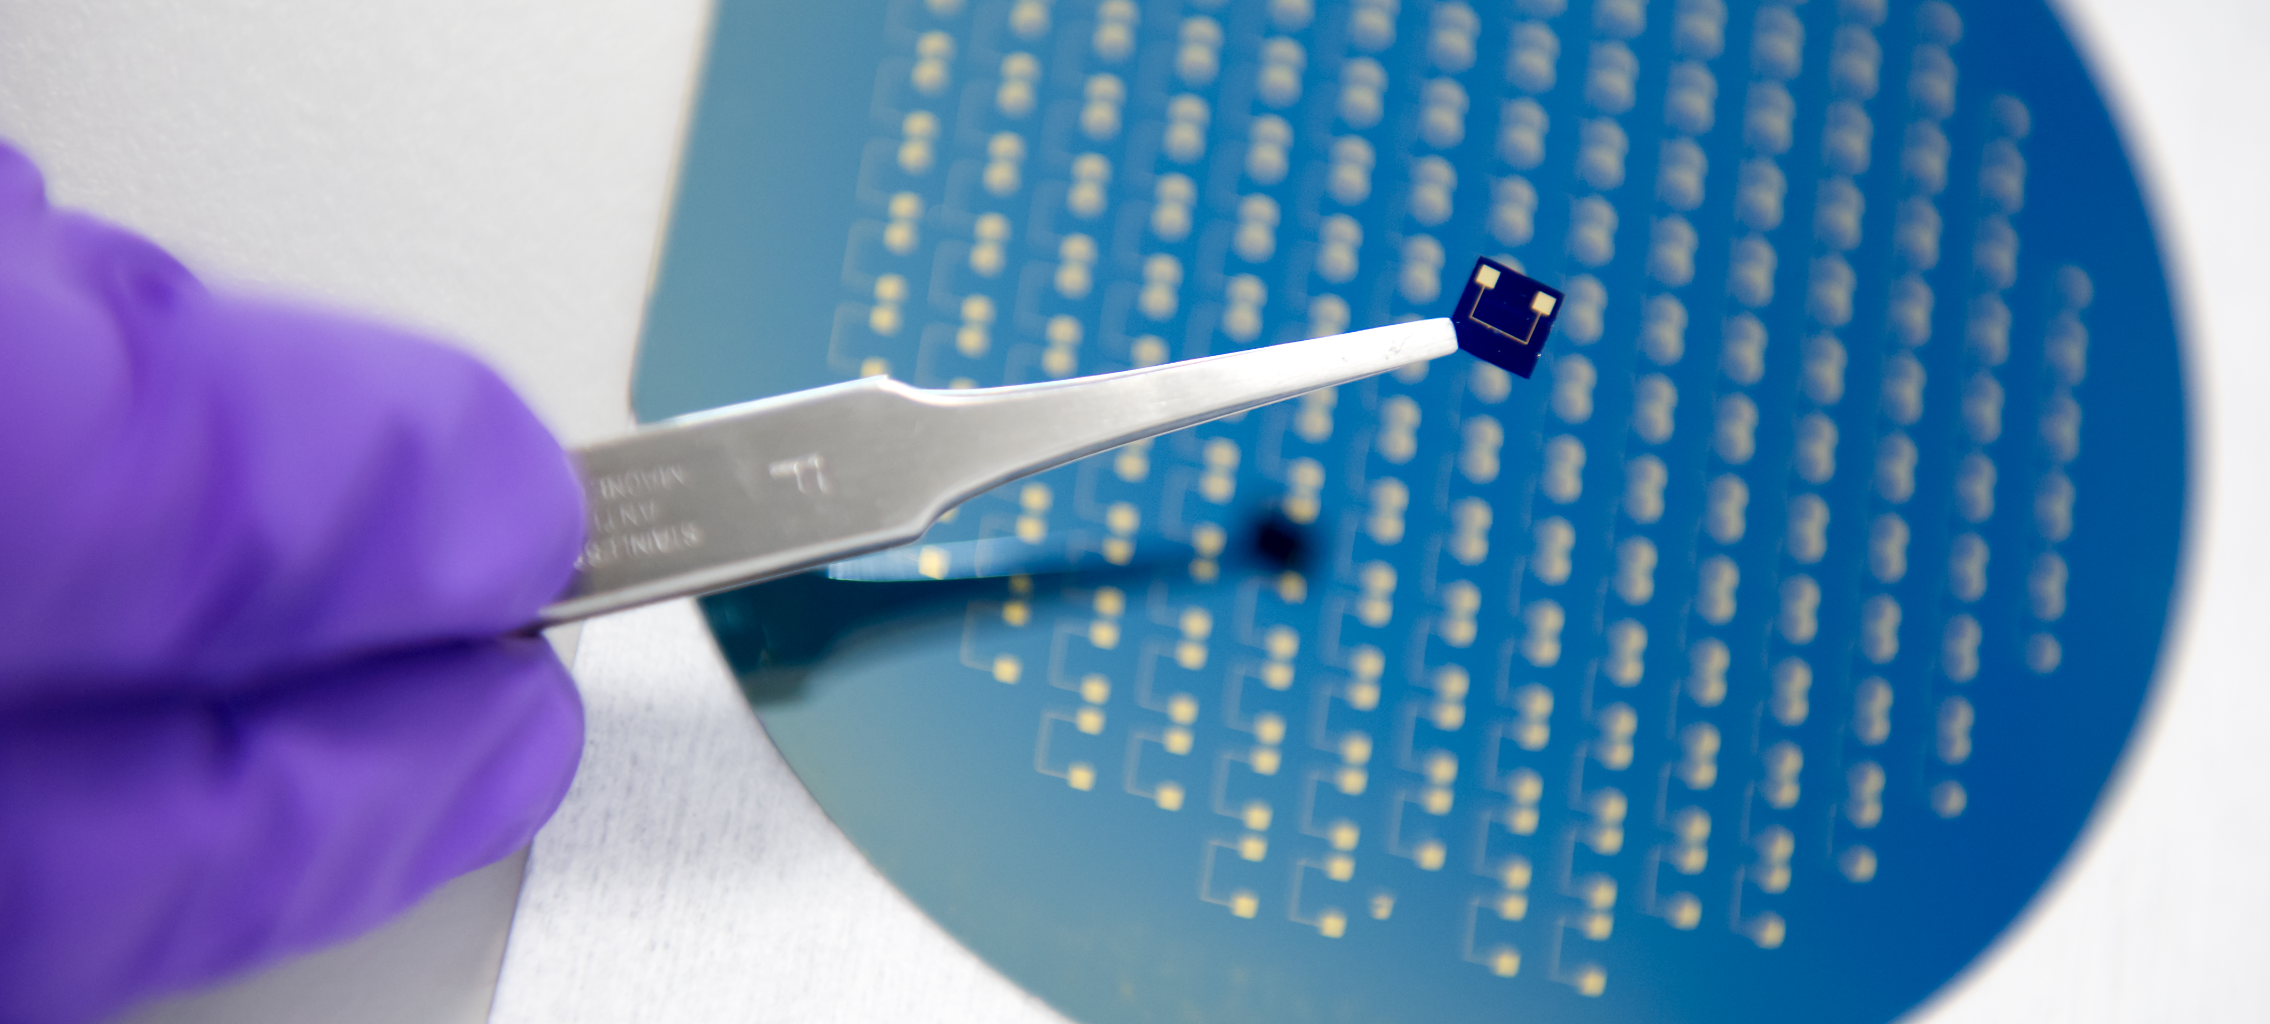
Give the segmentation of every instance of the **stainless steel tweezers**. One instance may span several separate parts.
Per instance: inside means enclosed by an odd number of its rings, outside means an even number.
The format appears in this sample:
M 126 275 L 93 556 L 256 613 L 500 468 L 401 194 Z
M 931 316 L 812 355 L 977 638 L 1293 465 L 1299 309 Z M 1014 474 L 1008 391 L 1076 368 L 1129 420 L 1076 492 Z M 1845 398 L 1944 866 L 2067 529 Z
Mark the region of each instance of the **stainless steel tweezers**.
M 700 594 L 776 577 L 916 540 L 946 510 L 997 485 L 1120 445 L 1446 355 L 1460 347 L 1451 319 L 1432 319 L 1065 381 L 971 390 L 925 390 L 880 376 L 802 391 L 666 421 L 578 452 L 589 511 L 587 538 L 569 594 L 543 610 L 541 625 L 555 624 L 675 597 Z

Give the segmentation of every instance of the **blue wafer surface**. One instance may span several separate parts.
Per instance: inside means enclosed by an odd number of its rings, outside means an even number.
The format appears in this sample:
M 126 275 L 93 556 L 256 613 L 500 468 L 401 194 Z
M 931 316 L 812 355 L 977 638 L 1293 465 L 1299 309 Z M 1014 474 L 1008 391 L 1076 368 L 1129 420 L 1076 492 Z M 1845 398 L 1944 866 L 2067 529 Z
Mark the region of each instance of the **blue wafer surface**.
M 705 600 L 711 624 L 776 742 L 831 816 L 911 899 L 1003 973 L 1080 1021 L 1890 1021 L 1948 982 L 2034 899 L 2098 801 L 2153 679 L 2182 537 L 2187 443 L 2178 341 L 2153 231 L 2104 106 L 2053 15 L 2040 3 L 1764 2 L 867 0 L 810 6 L 723 0 L 640 357 L 637 408 L 650 419 L 877 371 L 940 388 L 1059 378 L 1455 311 L 1476 255 L 1542 283 L 1557 297 L 1532 381 L 1464 355 L 1101 455 L 972 501 L 932 533 L 932 567 L 1010 542 L 1084 566 L 1070 574 L 892 584 L 797 579 Z

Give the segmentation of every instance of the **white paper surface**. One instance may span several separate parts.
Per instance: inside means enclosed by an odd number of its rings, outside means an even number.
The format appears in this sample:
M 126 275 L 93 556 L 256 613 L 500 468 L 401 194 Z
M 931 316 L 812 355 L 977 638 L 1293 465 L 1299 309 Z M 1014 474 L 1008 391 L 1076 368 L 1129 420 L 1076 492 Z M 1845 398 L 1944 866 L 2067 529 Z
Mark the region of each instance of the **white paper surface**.
M 204 276 L 378 314 L 459 341 L 497 364 L 566 439 L 583 442 L 626 428 L 630 363 L 708 9 L 701 0 L 83 0 L 8 0 L 0 5 L 0 135 L 25 148 L 45 172 L 53 200 L 90 210 L 150 236 Z

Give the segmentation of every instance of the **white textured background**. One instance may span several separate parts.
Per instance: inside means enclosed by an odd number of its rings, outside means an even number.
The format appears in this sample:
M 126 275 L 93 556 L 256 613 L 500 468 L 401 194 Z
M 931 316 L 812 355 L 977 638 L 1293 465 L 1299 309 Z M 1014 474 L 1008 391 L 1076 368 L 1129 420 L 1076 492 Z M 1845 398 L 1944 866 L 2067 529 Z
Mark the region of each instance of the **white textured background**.
M 628 426 L 625 383 L 707 11 L 701 0 L 0 0 L 0 134 L 31 151 L 58 202 L 86 207 L 153 237 L 203 274 L 372 311 L 453 337 L 496 362 L 564 436 L 584 441 Z
M 48 171 L 54 195 L 146 231 L 209 276 L 370 310 L 454 337 L 497 362 L 567 439 L 590 439 L 624 426 L 626 374 L 706 11 L 697 0 L 389 0 L 234 0 L 186 5 L 158 0 L 0 1 L 0 134 L 26 146 Z M 2111 806 L 2053 890 L 1994 953 L 1925 1013 L 1933 1020 L 2246 1021 L 2270 1019 L 2270 807 L 2270 674 L 2257 650 L 2270 610 L 2270 540 L 2260 511 L 2270 499 L 2270 405 L 2259 392 L 2270 377 L 2270 202 L 2261 183 L 2270 167 L 2269 7 L 2213 0 L 2068 0 L 2062 5 L 2106 82 L 2147 178 L 2174 262 L 2191 339 L 2200 485 L 2185 595 L 2159 705 Z M 497 1021 L 1048 1020 L 1051 1016 L 959 950 L 868 869 L 794 782 L 742 706 L 687 609 L 678 604 L 591 624 L 579 669 L 591 711 L 591 750 L 568 806 L 537 842 L 494 1011 Z

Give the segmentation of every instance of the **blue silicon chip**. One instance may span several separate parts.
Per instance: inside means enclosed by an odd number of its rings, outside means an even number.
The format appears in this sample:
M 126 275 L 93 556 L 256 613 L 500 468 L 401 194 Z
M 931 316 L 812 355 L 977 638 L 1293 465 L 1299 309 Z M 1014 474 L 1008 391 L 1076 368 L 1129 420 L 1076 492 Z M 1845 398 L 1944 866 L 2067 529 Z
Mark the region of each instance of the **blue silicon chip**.
M 1479 258 L 1452 315 L 1460 349 L 1525 379 L 1531 377 L 1563 297 L 1562 293 L 1486 257 Z

